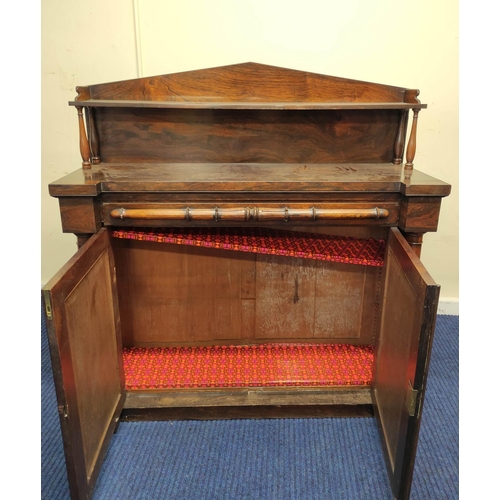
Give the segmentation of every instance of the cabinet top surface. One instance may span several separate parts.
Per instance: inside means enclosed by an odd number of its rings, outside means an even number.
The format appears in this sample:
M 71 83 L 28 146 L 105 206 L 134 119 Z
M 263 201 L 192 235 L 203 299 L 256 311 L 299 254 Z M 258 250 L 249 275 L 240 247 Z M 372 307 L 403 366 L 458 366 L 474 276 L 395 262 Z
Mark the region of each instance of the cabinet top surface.
M 403 167 L 391 164 L 303 164 L 227 163 L 102 163 L 87 170 L 80 169 L 50 184 L 49 191 L 52 196 L 96 196 L 101 193 L 152 192 L 247 192 L 251 193 L 266 192 L 318 192 L 322 193 L 335 192 L 388 192 L 396 192 L 411 196 L 447 196 L 450 191 L 450 185 L 415 169 L 408 176 Z

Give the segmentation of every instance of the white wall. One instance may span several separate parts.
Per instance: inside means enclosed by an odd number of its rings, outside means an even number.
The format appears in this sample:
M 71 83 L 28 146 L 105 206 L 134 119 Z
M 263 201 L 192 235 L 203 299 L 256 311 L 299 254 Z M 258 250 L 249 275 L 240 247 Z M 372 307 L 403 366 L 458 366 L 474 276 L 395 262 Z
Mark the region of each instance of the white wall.
M 75 236 L 62 233 L 57 199 L 49 197 L 47 184 L 81 167 L 78 142 L 78 129 L 76 111 L 66 103 L 76 97 L 75 86 L 131 78 L 137 76 L 135 50 L 134 14 L 131 2 L 120 0 L 88 0 L 84 2 L 73 0 L 43 0 L 42 5 L 42 86 L 41 129 L 41 192 L 42 220 L 41 233 L 42 283 L 46 282 L 72 255 L 77 249 Z
M 73 0 L 44 0 L 42 7 L 42 283 L 46 282 L 76 250 L 75 237 L 61 234 L 57 202 L 46 194 L 48 183 L 80 167 L 76 111 L 66 103 L 75 97 L 75 86 L 251 61 L 343 77 L 421 89 L 420 99 L 430 107 L 420 113 L 415 167 L 452 184 L 452 195 L 443 200 L 439 231 L 425 235 L 422 260 L 442 289 L 441 298 L 458 301 L 458 0 L 423 0 L 416 2 L 397 0 L 311 0 L 305 1 L 283 0 L 117 0 L 77 2 Z

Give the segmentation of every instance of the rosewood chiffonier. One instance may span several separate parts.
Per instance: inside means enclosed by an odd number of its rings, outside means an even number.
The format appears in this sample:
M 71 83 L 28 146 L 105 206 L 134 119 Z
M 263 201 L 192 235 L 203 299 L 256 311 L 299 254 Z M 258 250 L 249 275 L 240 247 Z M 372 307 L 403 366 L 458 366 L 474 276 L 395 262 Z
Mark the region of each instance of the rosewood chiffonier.
M 417 97 L 420 91 L 250 63 L 80 87 L 71 105 L 77 112 L 83 167 L 48 186 L 51 196 L 58 198 L 63 231 L 77 235 L 78 252 L 42 290 L 71 495 L 74 500 L 90 498 L 113 433 L 120 420 L 362 416 L 376 417 L 394 498 L 400 500 L 409 498 L 439 293 L 439 289 L 419 260 L 423 234 L 437 230 L 441 200 L 450 193 L 450 185 L 414 169 L 418 115 L 426 107 Z

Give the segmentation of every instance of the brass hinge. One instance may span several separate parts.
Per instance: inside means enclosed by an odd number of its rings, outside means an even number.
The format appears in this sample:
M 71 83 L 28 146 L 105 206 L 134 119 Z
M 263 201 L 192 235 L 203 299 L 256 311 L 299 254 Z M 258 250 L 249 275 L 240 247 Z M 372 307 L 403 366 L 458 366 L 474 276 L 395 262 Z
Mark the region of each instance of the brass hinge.
M 413 388 L 411 381 L 408 382 L 409 385 L 407 395 L 406 403 L 409 414 L 409 416 L 415 416 L 417 412 L 417 405 L 418 401 L 419 391 L 414 389 Z
M 58 405 L 58 410 L 60 415 L 64 417 L 62 418 L 68 418 L 68 408 L 66 404 L 64 405 Z
M 46 317 L 48 320 L 52 320 L 52 305 L 50 296 L 50 292 L 46 291 L 44 291 L 44 295 L 45 309 Z

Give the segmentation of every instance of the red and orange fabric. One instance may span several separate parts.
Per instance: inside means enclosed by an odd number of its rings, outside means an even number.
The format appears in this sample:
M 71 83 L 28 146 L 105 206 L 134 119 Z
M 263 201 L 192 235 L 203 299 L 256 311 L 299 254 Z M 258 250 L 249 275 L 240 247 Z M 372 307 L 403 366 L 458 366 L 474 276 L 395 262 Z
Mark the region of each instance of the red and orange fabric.
M 116 229 L 112 231 L 112 236 L 118 238 L 184 245 L 188 245 L 228 250 L 320 260 L 380 267 L 383 266 L 385 247 L 385 241 L 371 238 L 364 239 L 303 232 L 287 231 L 263 228 L 209 228 Z
M 373 353 L 373 346 L 358 346 L 338 344 L 260 344 L 258 345 L 155 348 L 125 348 L 123 355 L 126 386 L 127 390 L 138 390 L 180 388 L 268 387 L 291 386 L 351 386 L 370 385 L 372 377 Z

